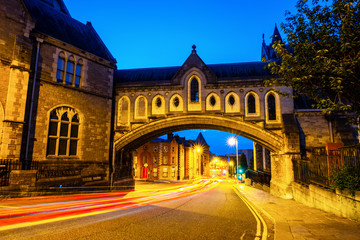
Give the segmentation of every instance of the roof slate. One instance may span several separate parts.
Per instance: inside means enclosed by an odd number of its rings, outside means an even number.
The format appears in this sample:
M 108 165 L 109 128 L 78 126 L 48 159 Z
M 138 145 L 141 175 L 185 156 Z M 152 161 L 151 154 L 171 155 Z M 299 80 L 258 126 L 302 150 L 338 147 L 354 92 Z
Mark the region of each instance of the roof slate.
M 98 56 L 111 62 L 116 62 L 116 61 L 100 38 L 90 23 L 84 24 L 72 18 L 69 14 L 59 11 L 40 0 L 23 0 L 33 20 L 36 22 L 35 29 L 39 32 L 43 33 L 52 37 Z

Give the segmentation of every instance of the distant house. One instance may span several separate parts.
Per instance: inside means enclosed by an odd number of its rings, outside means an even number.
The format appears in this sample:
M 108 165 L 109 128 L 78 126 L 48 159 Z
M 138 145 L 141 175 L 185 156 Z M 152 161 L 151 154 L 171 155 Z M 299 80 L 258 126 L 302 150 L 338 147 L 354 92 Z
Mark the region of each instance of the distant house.
M 192 179 L 203 176 L 209 176 L 209 147 L 201 133 L 200 133 L 195 141 L 193 140 L 187 140 L 183 137 L 175 136 L 172 134 L 167 134 L 167 139 L 157 138 L 136 149 L 133 155 L 134 173 L 136 179 L 155 180 L 163 180 L 161 179 L 175 180 Z

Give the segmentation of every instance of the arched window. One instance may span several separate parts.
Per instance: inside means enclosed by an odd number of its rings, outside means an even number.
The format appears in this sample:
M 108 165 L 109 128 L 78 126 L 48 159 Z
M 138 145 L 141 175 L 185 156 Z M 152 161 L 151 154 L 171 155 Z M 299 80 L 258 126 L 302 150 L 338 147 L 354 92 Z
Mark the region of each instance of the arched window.
M 230 95 L 229 99 L 228 100 L 229 103 L 232 107 L 235 103 L 235 99 L 233 95 Z
M 119 113 L 118 124 L 121 125 L 128 125 L 129 121 L 129 112 L 130 104 L 129 100 L 125 97 L 122 97 L 119 102 Z
M 77 156 L 77 149 L 79 138 L 79 127 L 80 123 L 78 114 L 72 108 L 64 107 L 54 109 L 50 114 L 48 136 L 47 155 L 62 156 Z
M 141 117 L 145 117 L 146 106 L 144 105 L 146 104 L 145 99 L 144 97 L 140 97 L 137 103 L 138 107 L 137 105 L 137 116 Z
M 58 83 L 62 83 L 64 78 L 65 64 L 65 56 L 63 52 L 62 51 L 59 55 L 58 59 L 57 68 L 57 72 L 56 76 L 57 80 Z
M 192 78 L 190 86 L 191 88 L 190 95 L 191 93 L 191 99 L 190 97 L 191 102 L 199 102 L 199 83 L 197 79 L 196 78 Z
M 273 94 L 269 94 L 267 99 L 268 109 L 268 120 L 276 120 L 276 103 L 275 96 Z
M 211 96 L 210 98 L 210 102 L 211 106 L 215 106 L 216 102 L 216 100 L 214 96 Z
M 250 94 L 248 97 L 247 101 L 248 113 L 256 113 L 256 105 L 255 98 L 253 94 Z
M 75 66 L 73 57 L 70 57 L 67 62 L 66 69 L 66 75 L 65 84 L 68 85 L 72 85 L 72 84 L 74 77 L 74 66 Z
M 75 76 L 75 86 L 77 89 L 80 85 L 82 72 L 83 61 L 80 59 L 77 63 L 76 67 Z
M 178 97 L 175 97 L 173 101 L 174 106 L 177 108 L 179 106 L 180 102 L 180 101 Z

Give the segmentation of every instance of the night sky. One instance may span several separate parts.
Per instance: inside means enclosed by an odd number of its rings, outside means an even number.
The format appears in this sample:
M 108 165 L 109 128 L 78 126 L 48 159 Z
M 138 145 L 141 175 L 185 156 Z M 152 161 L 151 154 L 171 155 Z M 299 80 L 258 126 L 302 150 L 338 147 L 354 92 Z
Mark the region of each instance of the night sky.
M 279 27 L 285 20 L 285 11 L 295 12 L 296 0 L 277 0 L 273 1 L 263 0 L 254 1 L 244 0 L 175 0 L 171 1 L 159 0 L 150 1 L 146 0 L 64 0 L 67 7 L 72 17 L 84 23 L 90 21 L 110 51 L 116 59 L 118 69 L 176 66 L 181 66 L 190 54 L 192 44 L 196 45 L 198 54 L 206 64 L 261 61 L 261 51 L 262 35 L 265 34 L 265 40 L 268 45 L 276 23 Z M 231 134 L 210 130 L 201 130 L 210 147 L 210 151 L 219 155 L 230 153 L 235 153 L 235 148 L 226 145 L 226 140 Z M 177 134 L 188 139 L 195 139 L 200 130 L 192 130 Z M 252 148 L 252 141 L 239 137 L 239 149 Z

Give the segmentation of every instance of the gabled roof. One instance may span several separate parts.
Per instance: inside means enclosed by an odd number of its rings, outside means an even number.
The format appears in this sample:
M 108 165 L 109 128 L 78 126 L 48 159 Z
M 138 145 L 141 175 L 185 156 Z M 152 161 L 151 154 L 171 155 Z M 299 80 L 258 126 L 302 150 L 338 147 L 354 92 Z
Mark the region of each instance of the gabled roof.
M 196 140 L 197 143 L 203 146 L 208 146 L 208 145 L 201 132 L 200 132 Z
M 51 0 L 23 0 L 32 18 L 36 22 L 35 26 L 35 30 L 46 35 L 48 35 L 63 42 L 67 43 L 111 62 L 115 63 L 116 61 L 100 38 L 95 30 L 89 21 L 86 25 L 76 20 L 71 17 L 62 1 L 59 1 L 60 9 L 58 9 L 51 5 Z

